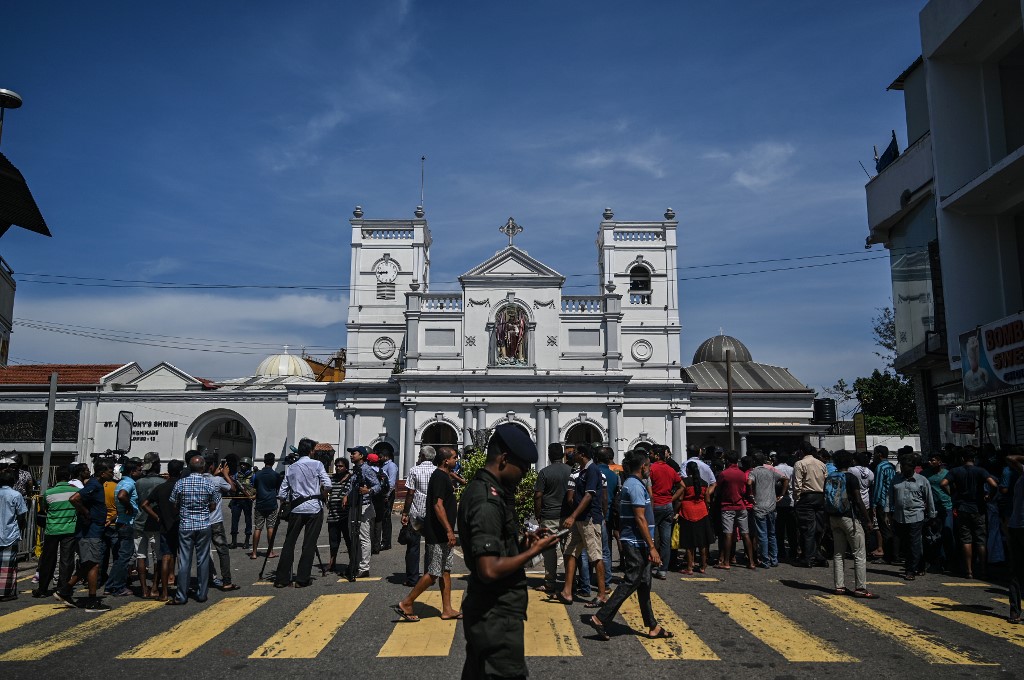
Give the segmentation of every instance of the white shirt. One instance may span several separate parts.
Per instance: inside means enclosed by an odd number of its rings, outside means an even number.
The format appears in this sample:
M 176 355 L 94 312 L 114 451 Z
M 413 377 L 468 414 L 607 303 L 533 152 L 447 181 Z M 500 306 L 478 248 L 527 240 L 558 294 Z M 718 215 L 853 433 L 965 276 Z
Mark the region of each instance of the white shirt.
M 427 491 L 431 475 L 438 468 L 432 461 L 423 461 L 410 469 L 406 479 L 406 488 L 412 488 L 414 492 L 413 502 L 410 511 L 410 517 L 421 519 L 426 517 L 426 503 Z
M 856 475 L 860 484 L 860 493 L 866 509 L 870 507 L 870 492 L 875 476 L 873 471 L 868 466 L 853 466 L 847 469 L 849 473 Z
M 712 469 L 707 463 L 696 457 L 687 460 L 683 466 L 683 476 L 685 476 L 686 465 L 692 461 L 696 462 L 698 466 L 700 476 L 703 481 L 710 486 L 716 483 L 716 478 Z
M 793 507 L 793 467 L 785 463 L 780 463 L 774 466 L 778 472 L 789 478 L 790 482 L 788 486 L 786 496 L 777 504 L 781 507 Z

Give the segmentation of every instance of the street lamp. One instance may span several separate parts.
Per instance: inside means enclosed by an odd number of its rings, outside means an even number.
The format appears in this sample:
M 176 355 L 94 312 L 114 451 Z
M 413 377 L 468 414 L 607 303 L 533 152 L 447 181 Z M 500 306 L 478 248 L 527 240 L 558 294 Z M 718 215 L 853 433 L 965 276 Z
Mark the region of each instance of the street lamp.
M 2 140 L 2 135 L 4 115 L 6 109 L 16 109 L 22 106 L 23 101 L 20 95 L 13 91 L 6 89 L 0 88 L 0 140 Z

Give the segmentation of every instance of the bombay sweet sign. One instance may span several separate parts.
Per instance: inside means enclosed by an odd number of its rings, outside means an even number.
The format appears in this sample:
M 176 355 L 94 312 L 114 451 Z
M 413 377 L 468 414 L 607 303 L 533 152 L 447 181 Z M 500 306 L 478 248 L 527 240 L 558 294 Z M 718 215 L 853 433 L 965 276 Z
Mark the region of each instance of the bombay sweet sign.
M 1024 390 L 1024 313 L 1018 313 L 960 335 L 960 352 L 965 401 L 973 402 Z

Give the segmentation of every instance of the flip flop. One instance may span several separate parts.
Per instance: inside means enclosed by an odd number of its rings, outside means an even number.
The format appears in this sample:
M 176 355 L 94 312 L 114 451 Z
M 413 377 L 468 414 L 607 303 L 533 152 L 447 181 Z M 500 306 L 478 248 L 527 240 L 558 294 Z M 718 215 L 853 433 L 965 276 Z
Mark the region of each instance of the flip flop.
M 866 590 L 861 589 L 859 590 L 850 591 L 846 593 L 854 597 L 866 599 L 878 599 L 879 596 Z
M 606 600 L 602 600 L 595 598 L 595 599 L 585 604 L 583 608 L 592 609 L 598 609 L 604 606 L 607 602 Z
M 416 615 L 407 613 L 401 608 L 400 604 L 396 604 L 391 607 L 393 611 L 399 615 L 404 621 L 409 622 L 419 622 L 420 618 Z
M 843 587 L 844 588 L 838 588 L 834 589 L 833 594 L 840 596 L 852 594 L 847 588 Z
M 604 641 L 609 641 L 610 637 L 603 623 L 595 622 L 596 616 L 591 616 L 586 619 L 586 621 L 590 626 L 594 628 L 599 638 Z
M 460 620 L 464 618 L 462 613 L 461 612 L 455 616 L 451 617 L 440 616 L 441 620 Z
M 166 605 L 171 606 L 182 606 L 188 603 L 176 600 L 178 599 L 172 598 L 166 601 Z
M 575 602 L 572 599 L 568 599 L 563 596 L 561 592 L 557 592 L 549 596 L 548 600 L 554 600 L 564 605 L 571 605 Z
M 223 592 L 227 592 L 241 589 L 237 584 L 230 583 L 232 584 L 225 584 L 218 589 Z
M 712 565 L 714 569 L 726 570 L 730 570 L 732 568 L 729 566 L 727 566 L 719 564 Z
M 255 560 L 258 559 L 257 555 L 255 554 L 250 554 L 249 556 L 251 560 Z
M 659 626 L 660 629 L 658 633 L 653 635 L 649 634 L 648 637 L 650 639 L 669 639 L 674 638 L 674 634 Z

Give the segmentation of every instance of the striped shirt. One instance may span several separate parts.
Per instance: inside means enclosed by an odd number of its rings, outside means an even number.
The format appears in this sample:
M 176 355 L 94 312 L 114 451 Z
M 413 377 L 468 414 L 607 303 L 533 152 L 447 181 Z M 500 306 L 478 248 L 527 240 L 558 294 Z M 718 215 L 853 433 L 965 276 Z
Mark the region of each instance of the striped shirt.
M 199 531 L 210 527 L 210 505 L 220 498 L 215 490 L 212 480 L 198 473 L 194 473 L 177 481 L 170 495 L 170 501 L 179 507 L 179 531 L 184 532 Z
M 414 490 L 413 502 L 410 511 L 410 516 L 420 519 L 426 517 L 426 497 L 430 478 L 433 472 L 437 469 L 434 463 L 429 461 L 424 461 L 411 468 L 406 477 L 406 489 L 410 488 Z
M 70 498 L 79 490 L 67 482 L 59 482 L 54 486 L 47 489 L 41 502 L 42 507 L 46 514 L 46 534 L 50 536 L 61 536 L 75 534 L 77 521 L 77 510 L 70 502 Z

